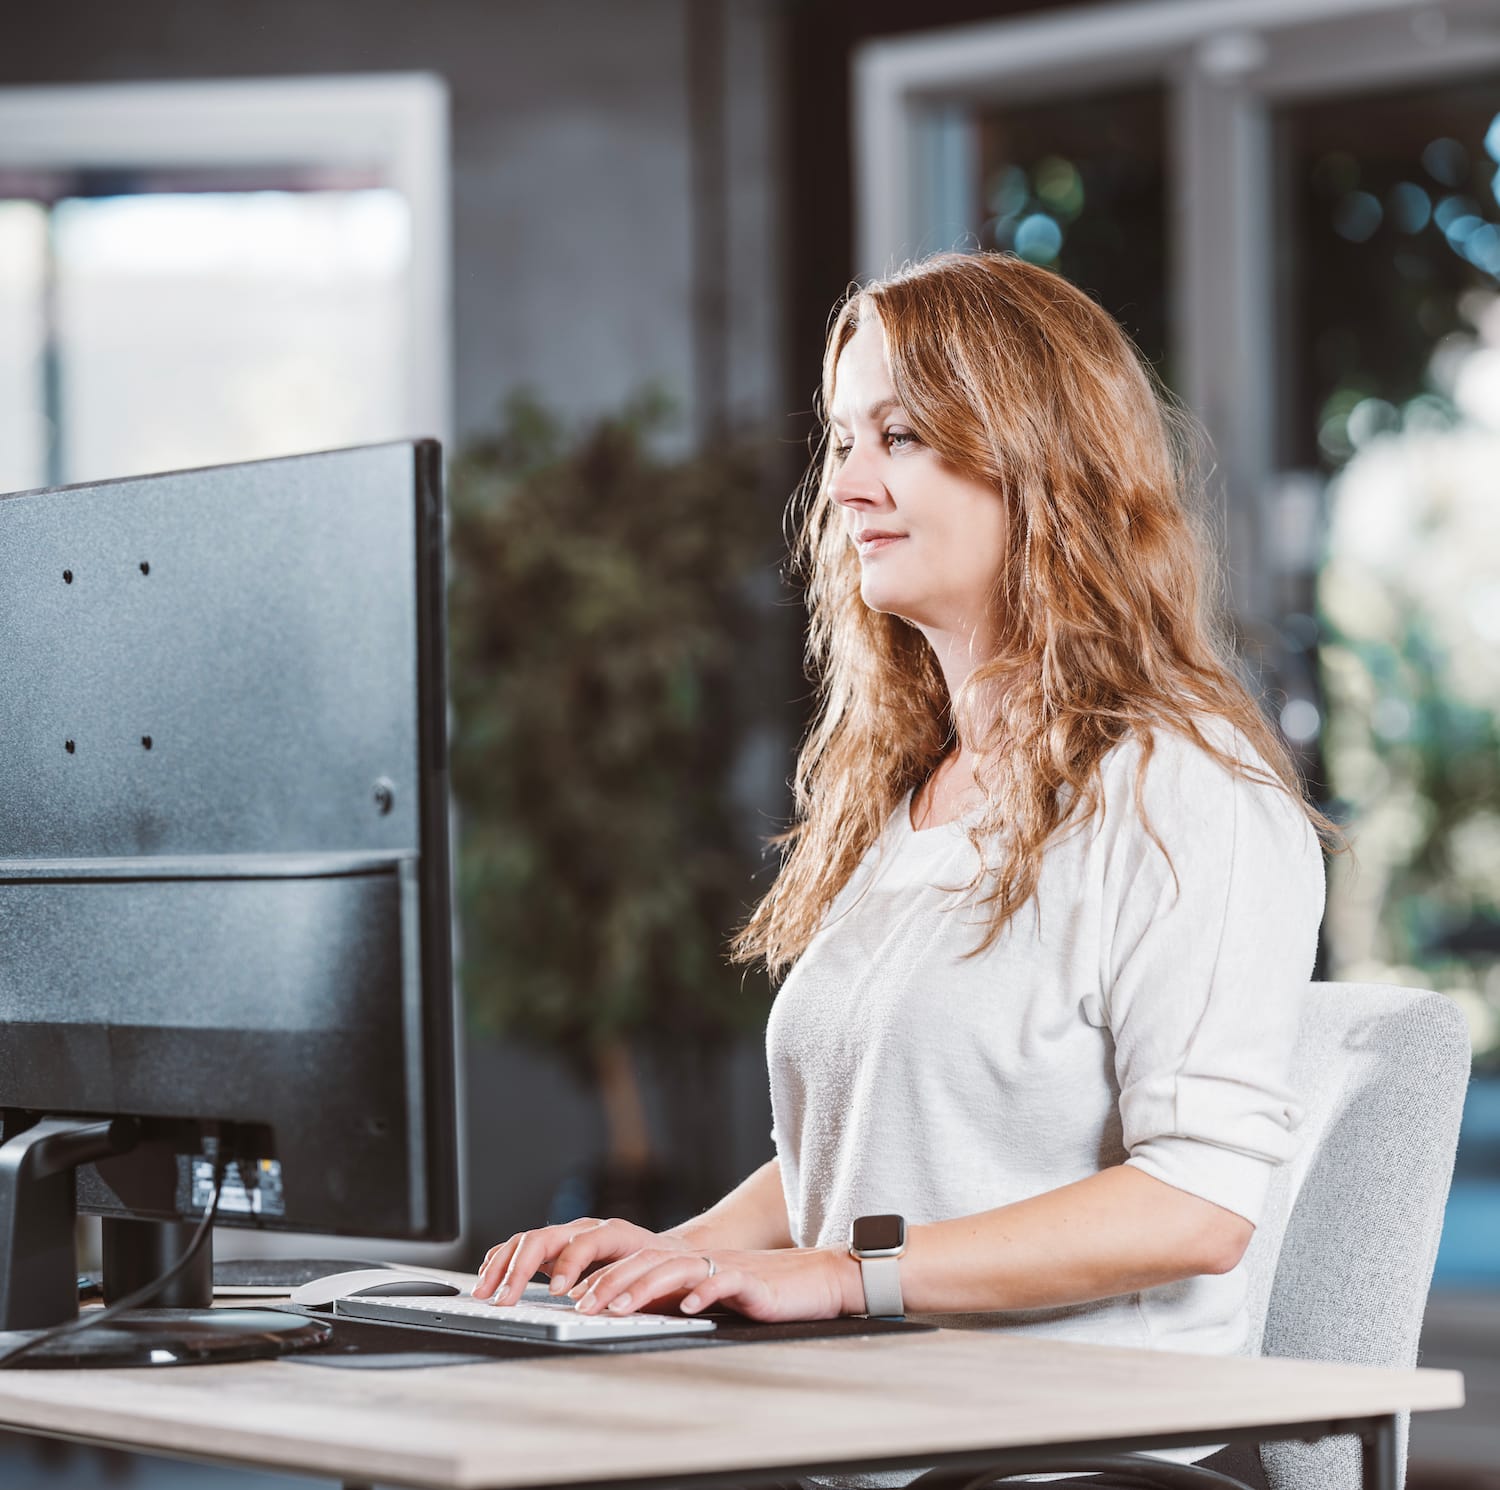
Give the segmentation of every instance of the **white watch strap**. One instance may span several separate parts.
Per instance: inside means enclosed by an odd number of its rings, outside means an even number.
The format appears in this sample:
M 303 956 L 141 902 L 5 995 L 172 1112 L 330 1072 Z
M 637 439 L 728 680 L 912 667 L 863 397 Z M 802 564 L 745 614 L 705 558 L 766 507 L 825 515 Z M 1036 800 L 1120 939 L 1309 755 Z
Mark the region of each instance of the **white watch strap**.
M 867 1317 L 886 1317 L 903 1316 L 904 1310 L 900 1282 L 899 1257 L 860 1258 Z

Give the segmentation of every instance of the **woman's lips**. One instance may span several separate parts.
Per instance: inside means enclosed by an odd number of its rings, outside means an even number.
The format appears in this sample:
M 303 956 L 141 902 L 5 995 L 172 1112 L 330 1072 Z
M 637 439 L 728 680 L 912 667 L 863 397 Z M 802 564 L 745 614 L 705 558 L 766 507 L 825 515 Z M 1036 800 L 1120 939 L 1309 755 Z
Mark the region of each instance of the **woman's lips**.
M 906 535 L 901 534 L 891 535 L 872 535 L 868 537 L 857 537 L 855 541 L 860 555 L 864 556 L 887 547 L 894 543 L 902 540 Z

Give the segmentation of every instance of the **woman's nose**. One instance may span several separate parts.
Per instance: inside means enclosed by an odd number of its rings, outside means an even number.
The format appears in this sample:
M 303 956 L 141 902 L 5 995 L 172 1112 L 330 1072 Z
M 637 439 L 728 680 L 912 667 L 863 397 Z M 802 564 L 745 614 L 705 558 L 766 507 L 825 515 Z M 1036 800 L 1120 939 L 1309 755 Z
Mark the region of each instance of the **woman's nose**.
M 879 504 L 888 499 L 883 484 L 863 460 L 852 452 L 835 471 L 829 484 L 829 493 L 832 500 L 840 505 L 855 506 Z

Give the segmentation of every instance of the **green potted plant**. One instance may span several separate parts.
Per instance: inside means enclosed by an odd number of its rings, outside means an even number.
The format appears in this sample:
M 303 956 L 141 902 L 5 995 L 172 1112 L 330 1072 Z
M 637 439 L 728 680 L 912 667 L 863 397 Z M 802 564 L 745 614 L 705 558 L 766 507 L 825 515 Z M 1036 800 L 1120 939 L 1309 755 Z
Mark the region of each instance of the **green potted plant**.
M 496 436 L 473 443 L 452 465 L 450 616 L 454 715 L 453 784 L 459 812 L 458 890 L 462 927 L 461 972 L 469 1018 L 480 1028 L 547 1047 L 600 1096 L 608 1137 L 604 1164 L 586 1186 L 589 1209 L 665 1226 L 672 1205 L 702 1206 L 714 1197 L 666 1183 L 645 1120 L 634 1055 L 645 1046 L 720 1067 L 734 1035 L 763 1025 L 769 994 L 763 980 L 728 964 L 726 938 L 747 911 L 755 868 L 729 794 L 737 740 L 736 683 L 756 642 L 750 576 L 768 567 L 767 529 L 776 534 L 758 464 L 734 448 L 671 460 L 653 452 L 667 414 L 662 400 L 646 397 L 620 415 L 572 432 L 529 399 L 513 401 Z

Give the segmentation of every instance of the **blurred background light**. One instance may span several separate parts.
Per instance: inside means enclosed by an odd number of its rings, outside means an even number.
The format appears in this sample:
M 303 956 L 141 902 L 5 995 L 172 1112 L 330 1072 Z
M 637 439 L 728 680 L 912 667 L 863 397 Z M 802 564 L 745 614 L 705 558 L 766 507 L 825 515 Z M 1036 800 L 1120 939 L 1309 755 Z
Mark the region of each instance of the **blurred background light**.
M 1464 254 L 1475 266 L 1491 276 L 1500 275 L 1500 226 L 1490 222 L 1483 222 L 1466 236 L 1463 246 Z
M 1500 112 L 1491 120 L 1485 132 L 1484 141 L 1484 148 L 1493 160 L 1500 162 Z
M 1451 218 L 1444 228 L 1445 235 L 1450 245 L 1457 251 L 1462 251 L 1468 239 L 1483 226 L 1483 219 L 1475 213 L 1466 212 Z
M 1027 172 L 1018 165 L 1008 165 L 1001 168 L 993 177 L 988 191 L 988 205 L 991 212 L 1000 219 L 1012 218 L 1022 213 L 1031 195 L 1030 183 Z
M 1321 714 L 1315 703 L 1308 699 L 1296 698 L 1288 701 L 1281 710 L 1279 718 L 1280 727 L 1288 739 L 1300 744 L 1305 744 L 1316 738 L 1321 726 Z
M 1048 156 L 1039 163 L 1036 173 L 1036 190 L 1039 197 L 1054 214 L 1065 222 L 1073 221 L 1084 208 L 1084 189 L 1080 173 L 1071 162 L 1054 156 Z
M 1063 244 L 1063 232 L 1058 223 L 1050 216 L 1044 213 L 1033 213 L 1022 220 L 1016 229 L 1014 237 L 1015 250 L 1021 257 L 1038 264 L 1052 264 L 1057 258 Z
M 1410 735 L 1413 719 L 1413 710 L 1406 700 L 1398 697 L 1382 696 L 1376 703 L 1372 711 L 1372 722 L 1376 732 L 1386 741 L 1403 741 Z
M 1362 399 L 1350 410 L 1346 422 L 1347 437 L 1353 448 L 1357 450 L 1378 436 L 1400 428 L 1401 418 L 1394 406 L 1384 399 L 1371 397 Z
M 1364 242 L 1373 236 L 1382 222 L 1383 212 L 1380 202 L 1374 195 L 1365 191 L 1354 191 L 1346 194 L 1336 206 L 1333 219 L 1335 230 L 1340 236 L 1352 242 Z
M 1387 196 L 1386 209 L 1394 225 L 1401 231 L 1408 234 L 1418 233 L 1426 226 L 1432 215 L 1432 204 L 1426 191 L 1415 183 L 1404 181 L 1393 186 Z
M 1446 234 L 1452 225 L 1460 217 L 1477 216 L 1479 209 L 1478 204 L 1468 197 L 1461 195 L 1448 195 L 1440 201 L 1433 214 L 1438 227 Z
M 1462 185 L 1468 174 L 1468 153 L 1460 142 L 1450 137 L 1443 137 L 1432 141 L 1424 147 L 1421 153 L 1421 160 L 1424 167 L 1435 180 L 1449 187 L 1456 187 Z

